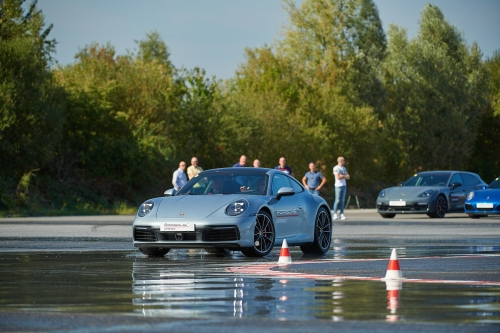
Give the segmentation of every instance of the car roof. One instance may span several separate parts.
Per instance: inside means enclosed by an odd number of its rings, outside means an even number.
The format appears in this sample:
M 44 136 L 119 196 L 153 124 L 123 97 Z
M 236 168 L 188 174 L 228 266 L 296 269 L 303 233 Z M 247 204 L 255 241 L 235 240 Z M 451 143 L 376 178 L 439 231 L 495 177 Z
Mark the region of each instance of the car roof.
M 478 175 L 472 172 L 465 171 L 451 170 L 436 170 L 434 171 L 423 171 L 415 173 L 417 174 L 427 174 L 444 173 L 450 173 L 448 174 L 455 173 L 465 173 Z
M 265 174 L 271 171 L 273 171 L 273 169 L 265 168 L 243 167 L 230 167 L 226 168 L 220 168 L 205 170 L 199 174 L 214 174 L 212 173 L 219 174 Z

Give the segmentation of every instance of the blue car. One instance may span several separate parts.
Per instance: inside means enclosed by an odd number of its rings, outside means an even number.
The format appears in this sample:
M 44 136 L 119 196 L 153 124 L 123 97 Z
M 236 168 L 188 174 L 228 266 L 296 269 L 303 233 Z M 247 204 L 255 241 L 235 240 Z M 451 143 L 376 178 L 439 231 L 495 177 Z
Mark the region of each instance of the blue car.
M 268 255 L 275 245 L 281 245 L 285 238 L 290 246 L 299 246 L 303 253 L 320 255 L 329 251 L 332 238 L 332 219 L 329 206 L 324 199 L 307 191 L 302 184 L 292 177 L 278 170 L 259 168 L 224 168 L 204 171 L 192 179 L 178 191 L 170 189 L 165 192 L 165 196 L 147 200 L 141 205 L 133 224 L 133 245 L 148 256 L 163 256 L 172 249 L 181 248 L 204 248 L 208 253 L 223 254 L 233 251 L 240 251 L 245 255 L 251 257 L 260 257 Z
M 465 203 L 465 213 L 469 214 L 470 218 L 475 218 L 486 217 L 491 214 L 500 214 L 500 177 L 497 177 L 485 190 L 471 191 L 467 196 Z

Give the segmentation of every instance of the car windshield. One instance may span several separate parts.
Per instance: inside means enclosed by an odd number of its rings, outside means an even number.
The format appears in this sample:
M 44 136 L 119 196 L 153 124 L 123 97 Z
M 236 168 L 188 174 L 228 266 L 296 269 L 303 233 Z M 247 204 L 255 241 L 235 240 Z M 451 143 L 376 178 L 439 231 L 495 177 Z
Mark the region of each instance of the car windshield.
M 488 188 L 493 189 L 500 189 L 500 178 L 496 178 L 494 181 L 489 184 Z
M 245 173 L 237 172 L 233 173 L 211 172 L 201 173 L 198 176 L 193 178 L 179 191 L 177 195 L 206 195 L 225 194 L 264 195 L 267 193 L 267 175 L 264 173 Z
M 447 186 L 451 173 L 424 173 L 422 174 L 416 174 L 405 182 L 402 186 Z

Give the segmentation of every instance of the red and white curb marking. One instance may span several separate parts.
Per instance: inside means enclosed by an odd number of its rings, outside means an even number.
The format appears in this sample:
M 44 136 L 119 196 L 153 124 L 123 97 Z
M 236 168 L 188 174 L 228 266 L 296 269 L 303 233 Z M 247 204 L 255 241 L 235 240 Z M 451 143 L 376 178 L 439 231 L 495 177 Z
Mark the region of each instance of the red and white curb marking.
M 242 274 L 258 276 L 267 276 L 289 278 L 316 279 L 334 279 L 349 280 L 372 281 L 379 281 L 383 280 L 383 277 L 368 277 L 337 275 L 326 275 L 302 273 L 275 271 L 270 269 L 277 267 L 281 267 L 276 263 L 268 263 L 264 264 L 251 264 L 246 266 L 234 267 L 230 267 L 226 268 L 226 271 L 237 274 Z M 478 281 L 456 280 L 424 279 L 416 279 L 402 278 L 394 281 L 413 283 L 446 283 L 453 284 L 476 285 L 500 285 L 500 281 Z M 331 259 L 333 260 L 309 261 L 295 262 L 290 264 L 290 266 L 296 264 L 312 264 L 332 262 L 349 262 L 372 261 L 378 261 L 382 260 L 386 261 L 388 259 L 357 259 L 353 260 L 345 259 Z M 437 259 L 441 258 L 445 259 L 454 258 L 482 258 L 488 256 L 499 256 L 497 255 L 487 255 L 485 256 L 465 256 L 443 257 L 407 258 L 403 260 Z

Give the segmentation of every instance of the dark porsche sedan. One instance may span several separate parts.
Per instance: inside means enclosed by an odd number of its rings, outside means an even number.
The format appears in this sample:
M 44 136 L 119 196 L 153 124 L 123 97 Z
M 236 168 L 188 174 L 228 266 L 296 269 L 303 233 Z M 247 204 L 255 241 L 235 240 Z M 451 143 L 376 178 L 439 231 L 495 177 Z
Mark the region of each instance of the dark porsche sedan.
M 429 171 L 417 173 L 404 182 L 400 183 L 399 186 L 385 189 L 380 192 L 377 201 L 377 210 L 380 215 L 385 218 L 392 218 L 397 214 L 426 214 L 430 217 L 437 218 L 443 218 L 447 212 L 464 212 L 464 205 L 466 197 L 471 191 L 483 189 L 487 186 L 480 176 L 474 173 L 462 171 Z

